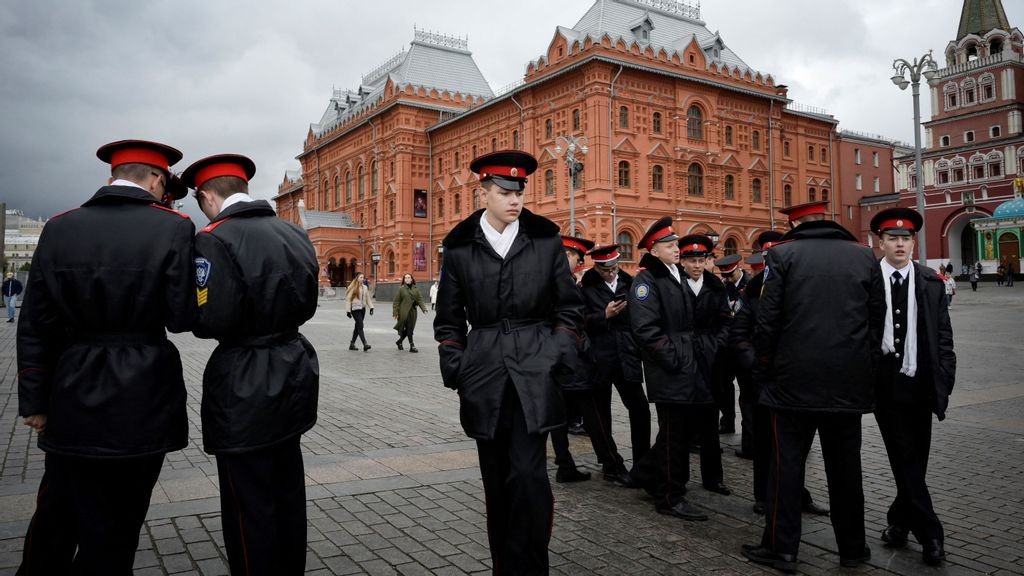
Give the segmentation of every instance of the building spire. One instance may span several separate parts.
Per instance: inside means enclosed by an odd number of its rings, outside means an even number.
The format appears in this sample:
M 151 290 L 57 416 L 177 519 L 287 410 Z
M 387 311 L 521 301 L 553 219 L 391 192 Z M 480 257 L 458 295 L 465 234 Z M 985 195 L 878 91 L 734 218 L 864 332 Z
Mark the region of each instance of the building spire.
M 983 35 L 993 29 L 1010 30 L 1010 26 L 1002 4 L 1001 0 L 964 0 L 956 41 L 958 41 L 970 34 Z

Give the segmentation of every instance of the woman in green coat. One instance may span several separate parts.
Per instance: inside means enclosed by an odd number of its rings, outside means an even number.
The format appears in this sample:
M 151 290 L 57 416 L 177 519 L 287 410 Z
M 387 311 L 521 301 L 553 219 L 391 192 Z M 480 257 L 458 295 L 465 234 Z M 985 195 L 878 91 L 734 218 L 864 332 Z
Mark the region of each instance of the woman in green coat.
M 413 340 L 413 333 L 418 315 L 417 306 L 426 314 L 427 310 L 421 294 L 412 275 L 408 273 L 403 276 L 402 283 L 394 300 L 393 307 L 393 316 L 397 321 L 394 329 L 398 332 L 399 338 L 396 343 L 399 350 L 403 350 L 403 340 L 408 338 L 411 353 L 418 352 Z

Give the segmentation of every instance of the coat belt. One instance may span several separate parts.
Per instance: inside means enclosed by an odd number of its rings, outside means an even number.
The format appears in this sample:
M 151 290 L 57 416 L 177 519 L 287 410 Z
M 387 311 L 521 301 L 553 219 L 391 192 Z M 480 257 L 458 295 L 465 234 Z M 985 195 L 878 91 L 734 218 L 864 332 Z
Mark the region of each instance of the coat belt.
M 509 319 L 507 318 L 491 324 L 479 326 L 473 326 L 473 330 L 501 330 L 503 333 L 508 334 L 515 330 L 544 324 L 548 321 L 539 319 Z
M 220 341 L 221 344 L 230 346 L 253 347 L 267 347 L 290 342 L 297 338 L 299 334 L 298 330 L 287 331 L 267 334 L 235 339 L 224 339 Z

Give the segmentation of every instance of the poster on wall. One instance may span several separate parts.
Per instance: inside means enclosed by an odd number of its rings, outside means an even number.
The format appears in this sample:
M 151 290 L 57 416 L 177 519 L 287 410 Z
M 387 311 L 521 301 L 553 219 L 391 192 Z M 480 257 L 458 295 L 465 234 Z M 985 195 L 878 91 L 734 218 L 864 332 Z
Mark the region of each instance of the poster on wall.
M 413 265 L 413 270 L 417 272 L 422 272 L 426 271 L 426 245 L 422 242 L 414 242 Z
M 427 218 L 427 192 L 424 190 L 414 190 L 414 217 L 421 218 Z

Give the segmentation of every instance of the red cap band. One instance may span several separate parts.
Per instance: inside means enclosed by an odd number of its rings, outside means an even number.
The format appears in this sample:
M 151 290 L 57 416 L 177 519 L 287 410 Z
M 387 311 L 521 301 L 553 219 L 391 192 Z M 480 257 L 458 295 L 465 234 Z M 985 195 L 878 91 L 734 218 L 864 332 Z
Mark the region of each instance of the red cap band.
M 565 248 L 569 248 L 577 250 L 585 254 L 588 249 L 582 244 L 576 241 L 571 239 L 563 238 L 563 245 Z
M 825 203 L 819 203 L 821 202 L 798 207 L 786 213 L 790 221 L 794 221 L 805 216 L 819 214 L 826 214 Z
M 671 227 L 667 227 L 656 232 L 650 236 L 644 246 L 644 248 L 649 250 L 656 243 L 661 239 L 674 233 Z
M 917 231 L 912 221 L 908 219 L 891 219 L 881 222 L 878 227 L 878 230 L 897 229 L 904 229 L 913 231 Z
M 195 189 L 198 190 L 206 182 L 214 178 L 224 176 L 234 176 L 246 181 L 248 181 L 248 176 L 243 166 L 236 163 L 230 163 L 229 162 L 212 164 L 203 168 L 196 173 L 195 180 Z
M 681 251 L 700 252 L 707 252 L 708 250 L 706 246 L 698 243 L 687 245 L 681 247 Z
M 598 257 L 592 256 L 592 260 L 596 263 L 602 263 L 617 260 L 620 256 L 618 249 L 608 254 Z
M 763 270 L 765 267 L 764 263 L 757 263 L 755 264 L 751 264 L 751 270 L 758 271 Z
M 525 170 L 519 167 L 511 166 L 485 166 L 480 169 L 479 174 L 481 178 L 482 178 L 488 175 L 493 175 L 516 178 L 525 178 L 527 175 Z
M 731 266 L 723 267 L 719 267 L 720 272 L 724 274 L 726 274 L 730 273 L 734 271 L 738 268 L 739 264 L 738 263 Z
M 110 158 L 111 169 L 121 165 L 135 163 L 150 165 L 169 173 L 169 165 L 167 157 L 157 151 L 145 148 L 127 148 L 112 152 Z

